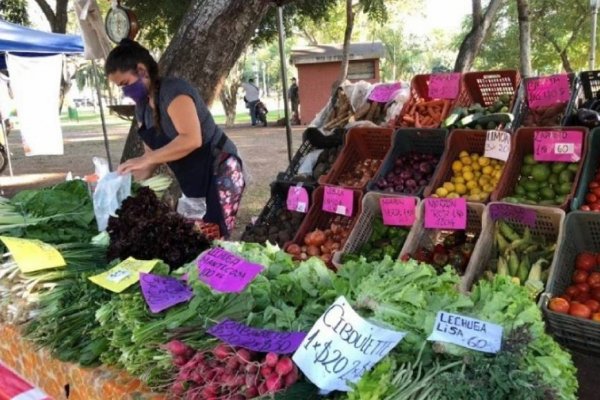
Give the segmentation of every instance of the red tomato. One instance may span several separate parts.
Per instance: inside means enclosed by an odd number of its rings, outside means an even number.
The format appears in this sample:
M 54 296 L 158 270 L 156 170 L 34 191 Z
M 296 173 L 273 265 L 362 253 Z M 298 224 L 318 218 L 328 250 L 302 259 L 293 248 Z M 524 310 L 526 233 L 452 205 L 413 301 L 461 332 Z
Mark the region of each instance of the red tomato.
M 572 299 L 573 298 L 577 297 L 580 293 L 579 288 L 575 285 L 571 285 L 573 286 L 569 286 L 565 291 L 565 294 L 569 295 Z
M 576 302 L 571 302 L 569 310 L 569 314 L 577 317 L 589 319 L 591 315 L 591 311 L 589 307 L 584 304 L 583 304 Z
M 589 293 L 590 289 L 590 288 L 589 284 L 585 283 L 578 283 L 575 285 L 579 290 L 580 294 L 583 293 Z
M 573 300 L 580 303 L 584 303 L 592 298 L 589 292 L 584 292 L 577 295 Z
M 587 205 L 582 205 L 580 208 L 581 211 L 591 211 L 591 208 Z
M 596 253 L 596 264 L 599 265 L 600 265 L 600 253 Z
M 592 298 L 596 300 L 600 301 L 600 288 L 592 288 L 590 292 Z
M 592 314 L 591 318 L 593 321 L 597 321 L 600 322 L 600 313 L 595 313 L 593 314 Z
M 599 183 L 595 181 L 591 181 L 588 186 L 589 189 L 592 189 L 600 187 L 600 184 Z
M 593 193 L 590 193 L 585 196 L 586 203 L 590 204 L 594 203 L 598 201 L 598 197 Z
M 562 294 L 561 296 L 558 296 L 568 301 L 569 303 L 572 299 L 572 297 L 570 295 L 566 294 Z
M 568 301 L 563 298 L 559 297 L 556 297 L 551 299 L 548 306 L 550 310 L 560 313 L 568 313 L 569 311 L 570 306 Z
M 586 282 L 588 283 L 591 289 L 595 289 L 600 288 L 600 272 L 592 272 L 588 277 Z
M 587 281 L 589 275 L 587 271 L 576 269 L 573 274 L 572 278 L 572 282 L 575 283 L 583 283 Z
M 591 211 L 600 211 L 600 204 L 596 203 L 594 203 L 589 205 Z
M 583 303 L 587 306 L 589 307 L 592 312 L 593 313 L 597 312 L 600 308 L 600 302 L 596 300 L 592 299 L 589 299 Z
M 576 260 L 576 268 L 579 269 L 583 270 L 588 271 L 592 269 L 596 266 L 596 255 L 592 253 L 588 252 L 583 252 L 579 254 L 578 253 Z
M 591 193 L 597 196 L 597 197 L 600 196 L 600 188 L 593 188 L 591 191 Z

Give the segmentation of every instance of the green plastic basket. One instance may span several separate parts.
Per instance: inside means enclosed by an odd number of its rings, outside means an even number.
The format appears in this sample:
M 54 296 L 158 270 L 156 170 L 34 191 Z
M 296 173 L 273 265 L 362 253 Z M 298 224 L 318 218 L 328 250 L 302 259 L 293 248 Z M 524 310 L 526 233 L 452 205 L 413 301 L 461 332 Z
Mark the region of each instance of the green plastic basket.
M 584 203 L 585 197 L 587 193 L 589 184 L 595 176 L 596 171 L 600 165 L 600 128 L 595 128 L 588 134 L 587 143 L 587 147 L 580 178 L 571 206 L 571 210 L 578 210 Z

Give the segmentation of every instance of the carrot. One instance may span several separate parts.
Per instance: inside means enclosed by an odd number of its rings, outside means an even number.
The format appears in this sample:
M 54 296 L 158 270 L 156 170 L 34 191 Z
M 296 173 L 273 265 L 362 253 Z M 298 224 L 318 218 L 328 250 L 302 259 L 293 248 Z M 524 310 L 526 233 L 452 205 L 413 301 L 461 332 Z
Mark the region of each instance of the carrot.
M 403 119 L 403 121 L 410 123 L 414 123 L 415 121 L 414 117 L 413 117 L 409 115 L 404 115 L 402 119 Z

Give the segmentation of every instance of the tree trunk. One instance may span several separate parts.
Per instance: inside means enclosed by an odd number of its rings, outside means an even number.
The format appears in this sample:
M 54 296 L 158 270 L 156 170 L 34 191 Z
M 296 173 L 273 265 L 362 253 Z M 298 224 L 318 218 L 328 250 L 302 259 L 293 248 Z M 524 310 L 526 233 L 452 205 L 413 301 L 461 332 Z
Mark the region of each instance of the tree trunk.
M 67 5 L 68 7 L 68 0 L 56 0 L 55 5 L 55 9 L 53 10 L 46 0 L 35 0 L 38 5 L 39 6 L 50 25 L 52 32 L 57 33 L 66 33 L 66 29 L 68 20 Z
M 237 102 L 237 93 L 240 86 L 240 81 L 237 76 L 233 81 L 229 83 L 224 85 L 220 93 L 220 99 L 224 109 L 226 116 L 226 126 L 229 127 L 233 126 L 235 123 L 236 112 Z
M 455 64 L 454 72 L 466 72 L 470 70 L 485 38 L 488 33 L 496 14 L 504 0 L 491 0 L 485 12 L 482 15 L 481 0 L 472 0 L 473 10 L 472 27 L 461 43 Z
M 531 56 L 531 35 L 530 31 L 529 8 L 528 0 L 517 0 L 517 4 L 519 25 L 519 34 L 520 56 L 520 68 L 522 77 L 528 77 L 532 75 Z
M 346 0 L 346 26 L 344 36 L 341 69 L 339 82 L 343 82 L 348 77 L 349 58 L 350 46 L 354 23 L 355 13 L 352 6 L 352 0 Z
M 215 99 L 226 77 L 248 44 L 260 22 L 266 13 L 270 4 L 265 0 L 195 0 L 184 16 L 177 32 L 174 36 L 161 59 L 160 64 L 162 75 L 177 76 L 188 80 L 198 88 L 205 102 L 210 106 Z

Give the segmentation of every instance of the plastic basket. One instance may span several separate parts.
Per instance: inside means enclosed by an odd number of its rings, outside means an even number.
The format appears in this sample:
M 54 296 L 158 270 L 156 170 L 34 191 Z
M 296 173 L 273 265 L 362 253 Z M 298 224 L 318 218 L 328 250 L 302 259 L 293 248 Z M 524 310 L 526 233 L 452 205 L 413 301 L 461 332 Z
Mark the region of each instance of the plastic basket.
M 543 128 L 521 128 L 517 130 L 516 135 L 513 135 L 510 155 L 499 183 L 496 189 L 492 194 L 492 201 L 502 201 L 502 199 L 512 194 L 518 180 L 523 162 L 525 154 L 533 154 L 534 146 L 534 133 L 537 131 L 579 131 L 583 132 L 582 160 L 580 162 L 578 170 L 575 176 L 571 191 L 566 197 L 565 201 L 558 207 L 566 211 L 570 205 L 580 178 L 587 148 L 587 143 L 588 129 L 580 127 L 547 127 Z
M 336 253 L 333 259 L 333 263 L 338 268 L 341 264 L 341 258 L 343 254 L 356 252 L 361 246 L 369 240 L 373 230 L 372 225 L 375 218 L 381 216 L 380 198 L 406 198 L 415 199 L 418 211 L 420 204 L 420 199 L 412 196 L 403 196 L 395 194 L 387 194 L 370 192 L 366 194 L 362 200 L 362 210 L 351 233 L 342 249 Z M 398 249 L 400 253 L 402 249 Z
M 409 97 L 398 116 L 394 122 L 394 127 L 404 128 L 401 124 L 402 119 L 406 113 L 410 110 L 413 105 L 420 100 L 428 101 L 433 100 L 429 95 L 429 82 L 432 74 L 420 74 L 414 76 L 411 81 Z M 459 93 L 456 99 L 452 101 L 446 112 L 441 115 L 441 120 L 440 124 L 445 120 L 451 110 L 456 106 L 464 106 L 470 104 L 471 100 L 468 94 L 465 90 L 462 78 L 461 79 Z
M 278 221 L 275 221 L 275 219 L 277 212 L 286 206 L 287 194 L 290 184 L 287 182 L 274 181 L 271 185 L 271 195 L 254 224 L 250 224 L 246 227 L 244 232 L 241 237 L 241 241 L 248 241 L 248 233 L 254 228 L 259 225 L 273 226 L 277 226 Z M 309 197 L 314 190 L 314 186 L 312 185 L 303 184 L 303 187 L 308 191 Z M 283 246 L 287 240 L 278 240 L 276 244 Z
M 567 117 L 575 114 L 585 101 L 595 98 L 595 94 L 600 90 L 600 71 L 584 71 L 577 75 L 573 88 L 572 97 L 566 112 Z
M 512 111 L 514 118 L 512 125 L 514 129 L 521 127 L 529 111 L 526 86 L 529 81 L 539 78 L 538 76 L 522 79 L 518 89 L 518 100 L 514 104 Z M 571 89 L 571 98 L 577 81 L 575 73 L 569 73 L 568 76 Z M 563 118 L 560 125 L 564 125 L 569 115 L 568 115 L 570 100 L 565 105 Z
M 578 210 L 584 203 L 586 195 L 588 191 L 588 185 L 593 179 L 600 165 L 600 128 L 594 128 L 588 135 L 587 144 L 587 148 L 583 164 L 580 178 L 571 206 L 571 210 Z
M 367 159 L 372 159 L 383 160 L 387 154 L 391 146 L 391 139 L 393 131 L 391 128 L 378 128 L 361 127 L 350 129 L 347 134 L 345 144 L 340 154 L 328 173 L 319 178 L 319 184 L 323 185 L 328 184 L 337 185 L 341 175 L 355 167 L 360 162 Z M 368 182 L 366 182 L 362 187 L 354 187 L 344 186 L 353 189 L 364 189 Z
M 512 96 L 510 107 L 511 109 L 516 99 L 516 92 L 521 79 L 518 71 L 514 70 L 499 70 L 495 71 L 471 72 L 464 74 L 463 78 L 465 89 L 473 103 L 478 103 L 485 107 L 491 106 L 502 95 L 508 94 Z
M 292 181 L 293 177 L 297 175 L 301 162 L 305 156 L 315 149 L 315 147 L 308 140 L 304 140 L 292 159 L 292 160 L 288 167 L 285 171 L 278 174 L 277 179 L 280 180 L 287 180 Z
M 545 318 L 548 331 L 561 343 L 567 347 L 596 355 L 600 355 L 600 323 L 588 320 L 554 312 L 548 309 L 548 302 L 551 297 L 563 294 L 564 290 L 570 285 L 577 254 L 584 251 L 600 252 L 600 214 L 575 211 L 566 216 L 566 218 L 559 247 L 555 256 L 555 268 L 551 271 L 545 293 L 542 297 L 542 308 Z
M 444 182 L 450 181 L 453 175 L 452 167 L 452 163 L 458 159 L 458 155 L 463 151 L 470 153 L 484 154 L 487 131 L 483 130 L 465 130 L 455 129 L 448 136 L 445 150 L 435 173 L 428 187 L 424 191 L 424 197 L 429 197 L 438 187 L 442 186 Z
M 417 218 L 406 240 L 400 255 L 400 258 L 407 255 L 412 254 L 422 246 L 425 245 L 428 238 L 428 231 L 431 230 L 424 227 L 425 207 L 425 203 L 424 201 L 420 203 L 417 213 Z M 483 229 L 482 222 L 485 207 L 482 203 L 467 202 L 467 231 L 475 233 L 479 235 L 477 242 L 480 242 Z M 475 253 L 473 252 L 465 271 L 469 271 L 469 266 L 475 263 L 474 257 Z M 461 282 L 465 279 L 466 273 L 461 278 Z
M 321 186 L 316 188 L 312 195 L 312 201 L 308 213 L 298 230 L 294 238 L 291 242 L 286 243 L 284 247 L 287 248 L 290 244 L 294 243 L 301 246 L 307 233 L 314 231 L 316 229 L 327 230 L 332 222 L 335 218 L 341 218 L 349 229 L 352 230 L 362 210 L 362 191 L 353 189 L 353 214 L 350 218 L 331 213 L 322 210 L 324 194 L 324 187 Z
M 385 158 L 378 172 L 366 187 L 368 191 L 382 192 L 377 187 L 376 183 L 380 178 L 385 176 L 394 168 L 395 162 L 401 155 L 407 154 L 412 152 L 426 154 L 432 154 L 441 157 L 444 151 L 446 138 L 448 133 L 447 129 L 415 129 L 405 128 L 396 130 L 393 137 L 393 143 L 392 148 Z M 421 196 L 426 188 L 422 188 L 412 195 Z M 433 176 L 435 176 L 435 170 Z
M 470 290 L 472 286 L 483 274 L 491 260 L 493 255 L 495 221 L 491 219 L 490 209 L 504 203 L 493 202 L 488 204 L 483 215 L 483 225 L 480 237 L 476 245 L 469 265 L 461 283 L 461 291 L 466 291 Z M 562 235 L 563 224 L 565 213 L 562 209 L 554 208 L 524 205 L 518 206 L 536 211 L 536 221 L 534 226 L 529 228 L 533 236 L 544 237 L 551 243 L 556 243 Z M 518 234 L 522 234 L 527 226 L 522 220 L 515 218 L 503 218 Z M 550 266 L 551 274 L 557 263 L 557 257 L 555 256 Z

